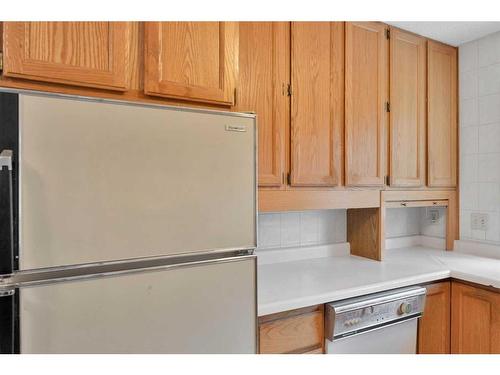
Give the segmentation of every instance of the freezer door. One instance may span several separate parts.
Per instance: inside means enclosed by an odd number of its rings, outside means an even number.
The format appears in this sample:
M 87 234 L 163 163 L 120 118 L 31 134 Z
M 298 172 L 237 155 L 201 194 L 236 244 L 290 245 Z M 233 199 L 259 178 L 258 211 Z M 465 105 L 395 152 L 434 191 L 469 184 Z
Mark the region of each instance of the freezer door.
M 125 275 L 59 283 L 20 289 L 20 333 L 21 353 L 256 353 L 256 269 L 254 256 L 241 259 L 173 269 L 131 273 Z
M 255 248 L 256 192 L 255 117 L 228 113 L 110 103 L 22 94 L 20 98 L 20 266 L 22 270 L 145 257 L 163 256 L 181 253 L 202 252 L 215 249 Z

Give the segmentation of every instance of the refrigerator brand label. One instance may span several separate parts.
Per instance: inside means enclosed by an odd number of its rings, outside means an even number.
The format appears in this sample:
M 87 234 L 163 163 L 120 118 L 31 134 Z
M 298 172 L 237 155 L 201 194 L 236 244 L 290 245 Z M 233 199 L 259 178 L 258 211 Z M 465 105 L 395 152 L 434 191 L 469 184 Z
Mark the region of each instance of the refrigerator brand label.
M 226 131 L 242 132 L 246 132 L 246 126 L 242 125 L 226 125 L 225 130 L 226 128 Z

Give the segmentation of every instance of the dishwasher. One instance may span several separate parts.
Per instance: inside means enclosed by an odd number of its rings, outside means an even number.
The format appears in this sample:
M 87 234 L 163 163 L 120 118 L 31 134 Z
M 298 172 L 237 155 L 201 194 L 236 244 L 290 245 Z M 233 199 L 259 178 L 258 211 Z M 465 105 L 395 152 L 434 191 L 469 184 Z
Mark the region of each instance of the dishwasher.
M 327 354 L 416 354 L 418 319 L 422 316 L 425 305 L 426 288 L 421 287 L 407 287 L 334 302 L 326 305 L 325 328 L 325 349 Z

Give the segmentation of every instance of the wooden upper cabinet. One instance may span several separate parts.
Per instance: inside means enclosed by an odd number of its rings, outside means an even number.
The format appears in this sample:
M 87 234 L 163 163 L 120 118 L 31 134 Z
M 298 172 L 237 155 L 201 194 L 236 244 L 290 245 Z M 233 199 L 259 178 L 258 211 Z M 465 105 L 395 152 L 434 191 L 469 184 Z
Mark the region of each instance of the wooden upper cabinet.
M 498 293 L 455 282 L 452 282 L 452 318 L 451 351 L 455 354 L 500 354 L 500 293 Z
M 23 78 L 33 80 L 109 89 L 124 91 L 128 86 L 127 80 L 129 53 L 129 24 L 125 22 L 4 22 L 4 67 L 3 72 L 4 76 Z
M 457 178 L 457 52 L 456 48 L 428 40 L 428 159 L 428 185 L 432 187 L 455 187 Z
M 386 111 L 386 104 L 388 100 L 388 46 L 389 42 L 386 35 L 386 26 L 380 23 L 372 22 L 346 22 L 345 69 L 345 163 L 346 185 L 351 186 L 383 186 L 385 182 L 386 159 L 385 150 L 386 145 L 385 138 L 388 117 Z
M 451 289 L 450 282 L 442 282 L 440 283 L 426 285 L 427 292 L 424 312 L 422 317 L 419 321 L 418 328 L 418 354 L 450 354 L 450 317 Z
M 426 133 L 426 85 L 427 81 L 426 74 L 426 39 L 397 29 L 391 29 L 390 46 L 390 116 L 389 137 L 389 173 L 391 186 L 406 187 L 416 187 L 425 185 L 426 157 L 425 141 Z
M 145 65 L 144 88 L 146 94 L 165 97 L 230 105 L 234 104 L 235 85 L 238 69 L 238 22 L 146 22 L 144 31 L 145 43 Z
M 290 24 L 286 22 L 241 22 L 239 26 L 239 80 L 237 90 L 237 101 L 234 111 L 252 111 L 257 113 L 258 123 L 258 157 L 259 173 L 258 180 L 260 186 L 273 186 L 278 187 L 285 183 L 284 175 L 286 166 L 286 134 L 289 121 L 289 100 L 286 90 L 289 80 L 289 69 L 290 53 L 289 40 Z
M 344 22 L 293 22 L 291 26 L 291 186 L 338 186 L 342 181 L 343 134 L 344 112 Z

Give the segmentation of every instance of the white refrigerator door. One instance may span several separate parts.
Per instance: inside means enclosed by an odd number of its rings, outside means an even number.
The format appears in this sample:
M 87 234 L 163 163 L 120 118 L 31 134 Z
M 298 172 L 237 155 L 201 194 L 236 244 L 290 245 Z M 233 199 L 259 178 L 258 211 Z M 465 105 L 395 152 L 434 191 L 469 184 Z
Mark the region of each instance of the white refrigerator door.
M 20 288 L 20 337 L 21 353 L 256 353 L 256 277 L 255 256 L 228 261 L 218 261 L 202 265 L 125 274 L 114 276 Z
M 256 203 L 255 116 L 240 114 L 111 103 L 21 94 L 20 102 L 20 270 L 147 257 L 162 256 L 222 249 L 256 248 L 255 222 L 256 218 Z

